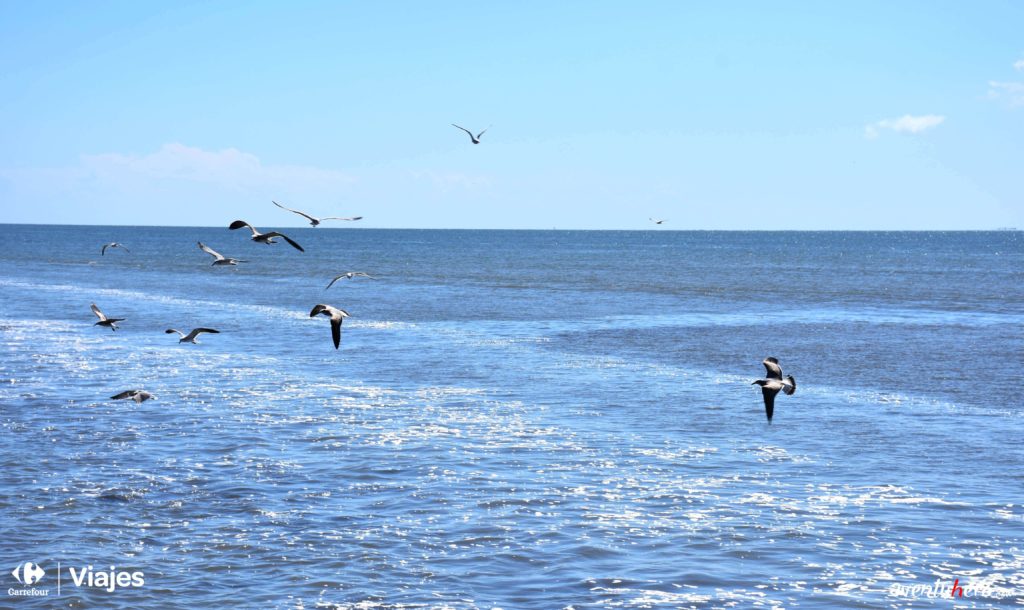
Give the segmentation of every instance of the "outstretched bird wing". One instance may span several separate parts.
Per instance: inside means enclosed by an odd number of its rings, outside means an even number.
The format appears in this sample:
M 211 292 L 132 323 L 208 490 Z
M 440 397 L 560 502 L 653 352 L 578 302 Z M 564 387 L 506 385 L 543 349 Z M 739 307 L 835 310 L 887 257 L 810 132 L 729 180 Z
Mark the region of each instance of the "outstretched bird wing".
M 353 217 L 325 217 L 319 220 L 327 220 L 331 220 L 354 221 L 362 220 L 362 216 L 357 216 Z
M 455 124 L 451 125 L 463 131 L 468 134 L 473 144 L 479 143 L 479 136 L 475 136 L 471 131 L 465 128 Z M 482 135 L 482 131 L 480 135 Z
M 99 309 L 95 304 L 91 304 L 91 309 L 95 315 L 99 318 L 100 321 L 104 321 L 108 319 Z
M 111 397 L 112 400 L 119 400 L 134 397 L 140 390 L 128 390 L 123 392 L 122 392 Z
M 253 226 L 242 220 L 235 220 L 229 225 L 228 229 L 235 230 L 244 227 L 249 228 L 252 233 L 254 237 L 260 234 Z
M 105 250 L 111 245 L 109 244 L 104 244 L 101 249 L 101 256 L 104 255 L 105 255 Z
M 336 281 L 342 278 L 346 277 L 347 274 L 342 274 L 333 278 L 330 282 L 325 288 L 325 290 L 330 288 Z
M 777 387 L 770 387 L 767 385 L 761 387 L 763 396 L 766 415 L 769 422 L 771 422 L 773 414 L 775 397 L 779 390 Z
M 782 370 L 778 363 L 777 359 L 773 357 L 768 357 L 763 362 L 767 372 L 766 378 L 771 379 L 775 379 L 782 380 Z
M 185 334 L 179 330 L 175 329 L 166 329 L 164 334 L 169 334 L 176 333 L 180 336 L 178 337 L 184 338 Z
M 303 212 L 294 209 L 288 208 L 272 200 L 273 204 L 280 208 L 302 216 L 312 221 L 316 222 L 320 220 Z
M 488 128 L 486 128 L 480 132 L 476 135 L 476 139 L 479 139 L 490 127 L 489 125 Z
M 197 242 L 199 248 L 203 251 L 212 256 L 217 260 L 224 260 L 225 257 L 211 248 L 205 245 L 201 242 Z
M 187 335 L 182 334 L 182 341 L 194 341 L 197 336 L 202 333 L 210 333 L 219 334 L 220 331 L 213 329 L 202 327 L 191 330 Z
M 276 237 L 282 237 L 285 241 L 298 250 L 304 252 L 304 249 L 297 243 L 283 234 L 277 231 L 273 231 L 262 235 L 269 238 Z
M 332 315 L 331 320 L 332 337 L 335 348 L 338 349 L 340 344 L 341 332 L 341 326 L 344 318 L 339 315 Z

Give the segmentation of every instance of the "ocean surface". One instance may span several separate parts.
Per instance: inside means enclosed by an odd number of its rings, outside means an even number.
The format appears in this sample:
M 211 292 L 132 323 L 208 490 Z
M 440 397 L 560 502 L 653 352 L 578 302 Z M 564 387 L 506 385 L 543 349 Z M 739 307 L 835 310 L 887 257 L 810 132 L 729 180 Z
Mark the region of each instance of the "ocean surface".
M 976 587 L 957 607 L 1022 607 L 1024 601 L 1024 232 L 634 232 L 287 229 L 306 251 L 251 243 L 246 232 L 215 228 L 7 226 L 0 260 L 0 608 L 505 608 L 950 608 L 953 582 Z M 768 426 L 758 386 L 765 356 L 775 356 L 799 384 L 794 396 L 777 396 L 774 421 Z M 142 573 L 143 585 L 108 588 L 71 582 L 87 568 Z M 317 302 L 347 309 L 340 350 L 333 349 L 328 319 L 308 315 Z M 49 595 L 26 598 L 11 570 L 32 561 L 46 572 L 33 586 Z M 215 268 L 196 241 L 249 263 Z M 188 346 L 164 329 L 219 328 Z M 90 302 L 123 321 L 116 332 L 95 325 Z M 141 404 L 108 398 L 135 387 L 159 397 Z M 329 278 L 351 269 L 379 277 L 342 280 L 326 291 Z M 109 241 L 123 242 L 130 251 L 99 249 Z

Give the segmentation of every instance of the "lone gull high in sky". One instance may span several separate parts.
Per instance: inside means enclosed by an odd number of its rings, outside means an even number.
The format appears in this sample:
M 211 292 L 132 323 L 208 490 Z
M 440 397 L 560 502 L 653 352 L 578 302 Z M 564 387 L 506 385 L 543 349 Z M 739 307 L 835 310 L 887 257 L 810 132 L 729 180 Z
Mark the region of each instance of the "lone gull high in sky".
M 286 207 L 272 200 L 272 203 L 276 206 L 280 208 L 304 217 L 309 220 L 311 226 L 316 227 L 326 220 L 358 221 L 362 219 L 362 216 L 346 217 L 328 217 L 318 218 L 310 215 L 304 212 Z
M 452 125 L 468 134 L 473 144 L 480 144 L 480 139 L 484 133 L 488 130 L 490 126 L 481 131 L 475 135 L 469 130 L 453 123 Z M 501 139 L 499 136 L 499 140 Z

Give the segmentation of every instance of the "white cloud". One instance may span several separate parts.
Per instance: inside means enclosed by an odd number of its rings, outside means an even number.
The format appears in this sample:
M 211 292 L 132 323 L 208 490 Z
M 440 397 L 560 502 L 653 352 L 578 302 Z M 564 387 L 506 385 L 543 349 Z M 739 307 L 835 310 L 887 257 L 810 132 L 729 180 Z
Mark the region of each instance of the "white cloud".
M 865 134 L 869 139 L 877 138 L 880 134 L 881 130 L 889 130 L 900 133 L 918 134 L 933 128 L 939 125 L 945 121 L 945 117 L 940 115 L 925 115 L 919 116 L 905 115 L 895 119 L 886 119 L 870 124 L 865 127 Z
M 1003 99 L 1007 101 L 1010 106 L 1020 106 L 1024 105 L 1024 82 L 1009 82 L 989 81 L 989 86 L 988 97 L 991 99 Z
M 250 212 L 254 202 L 266 202 L 275 197 L 301 199 L 315 203 L 336 201 L 352 188 L 357 179 L 347 172 L 310 166 L 265 164 L 255 155 L 232 148 L 210 151 L 171 142 L 148 154 L 107 153 L 81 156 L 77 163 L 65 167 L 0 168 L 0 193 L 20 204 L 11 221 L 31 221 L 45 209 L 48 215 L 65 217 L 67 222 L 146 222 L 158 224 L 173 224 L 210 222 L 206 219 L 213 209 L 225 216 Z
M 286 202 L 316 215 L 369 215 L 368 210 L 383 212 L 389 202 L 414 200 L 448 202 L 464 197 L 479 197 L 480 190 L 490 188 L 489 176 L 468 174 L 439 167 L 429 169 L 402 167 L 363 167 L 357 173 L 323 167 L 264 163 L 257 155 L 232 148 L 213 151 L 172 142 L 145 154 L 113 153 L 83 155 L 73 164 L 57 167 L 0 168 L 0 200 L 9 204 L 0 209 L 0 222 L 40 222 L 56 218 L 71 224 L 198 224 L 215 225 L 237 218 L 272 226 L 303 225 L 302 219 L 284 215 L 270 204 L 271 199 Z
M 286 189 L 349 184 L 354 181 L 353 177 L 343 172 L 312 167 L 285 165 L 264 165 L 255 155 L 230 148 L 219 151 L 208 151 L 175 143 L 166 144 L 157 152 L 142 156 L 113 153 L 81 156 L 81 169 L 97 180 L 113 183 L 133 182 L 138 179 L 155 180 L 168 179 L 178 181 L 196 182 L 222 186 L 234 190 L 248 190 L 254 188 Z
M 1010 107 L 1024 106 L 1024 82 L 1020 81 L 989 81 L 987 95 L 988 99 L 1005 101 Z M 1012 66 L 1018 71 L 1024 71 L 1024 59 L 1019 59 Z

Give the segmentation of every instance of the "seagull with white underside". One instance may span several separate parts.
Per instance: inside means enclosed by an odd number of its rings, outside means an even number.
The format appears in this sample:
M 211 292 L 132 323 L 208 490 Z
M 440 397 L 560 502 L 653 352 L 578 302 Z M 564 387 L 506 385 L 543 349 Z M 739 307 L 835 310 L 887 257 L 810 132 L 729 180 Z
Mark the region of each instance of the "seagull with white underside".
M 325 220 L 357 221 L 362 219 L 362 216 L 346 217 L 328 217 L 318 218 L 298 210 L 288 208 L 272 200 L 272 203 L 277 207 L 304 217 L 309 221 L 311 226 L 315 228 Z
M 125 251 L 130 253 L 130 250 L 122 244 L 118 242 L 112 242 L 106 244 L 102 246 L 101 251 L 101 256 L 105 254 L 105 250 L 109 248 L 120 248 L 125 250 Z
M 244 227 L 249 228 L 252 233 L 252 240 L 259 243 L 272 244 L 279 243 L 273 238 L 280 237 L 296 249 L 303 252 L 305 251 L 300 245 L 280 232 L 274 231 L 266 233 L 262 233 L 245 221 L 240 220 L 236 220 L 229 225 L 229 229 L 234 230 Z
M 475 145 L 480 143 L 480 137 L 488 130 L 490 126 L 482 131 L 475 135 L 469 130 L 456 124 L 450 124 L 453 126 L 463 131 L 468 134 L 473 144 Z
M 209 328 L 202 327 L 191 330 L 187 335 L 180 330 L 170 329 L 165 330 L 165 334 L 177 333 L 179 336 L 179 343 L 187 343 L 198 344 L 197 338 L 199 334 L 206 333 L 219 334 L 221 331 Z
M 122 318 L 108 318 L 94 303 L 90 305 L 93 312 L 100 320 L 93 325 L 108 327 L 113 331 L 117 331 L 116 323 L 125 320 Z
M 362 272 L 348 272 L 335 276 L 325 288 L 325 290 L 330 288 L 334 283 L 340 279 L 352 279 L 355 277 L 367 277 L 365 278 L 376 280 L 377 278 Z
M 197 242 L 198 246 L 201 250 L 214 257 L 214 261 L 210 264 L 215 266 L 220 265 L 236 265 L 241 262 L 249 262 L 244 260 L 227 257 L 225 257 L 216 251 L 200 242 Z
M 344 318 L 350 317 L 350 314 L 344 310 L 325 304 L 316 304 L 309 314 L 311 318 L 321 314 L 330 317 L 331 328 L 333 341 L 335 348 L 338 349 L 340 344 L 342 323 Z
M 128 399 L 140 404 L 151 399 L 155 400 L 158 397 L 144 390 L 133 389 L 122 392 L 111 397 L 111 400 L 121 400 Z
M 783 377 L 781 368 L 776 358 L 768 357 L 762 362 L 766 369 L 766 378 L 755 381 L 751 384 L 761 386 L 767 419 L 770 425 L 773 415 L 775 397 L 781 389 L 787 395 L 795 394 L 796 386 L 795 378 L 791 375 Z

